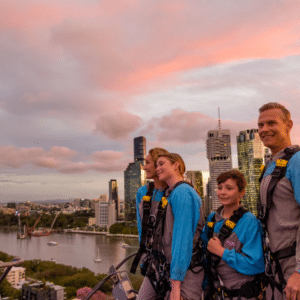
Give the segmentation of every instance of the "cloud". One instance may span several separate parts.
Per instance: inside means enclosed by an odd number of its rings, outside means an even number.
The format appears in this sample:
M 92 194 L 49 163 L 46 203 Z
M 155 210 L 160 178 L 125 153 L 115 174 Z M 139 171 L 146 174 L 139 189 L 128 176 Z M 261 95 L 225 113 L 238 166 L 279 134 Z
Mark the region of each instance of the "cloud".
M 160 142 L 170 142 L 187 144 L 190 143 L 200 142 L 204 143 L 207 138 L 207 131 L 218 129 L 218 120 L 212 118 L 199 112 L 189 112 L 179 109 L 175 109 L 170 114 L 165 116 L 160 119 L 152 120 L 151 123 L 156 123 L 157 125 L 155 131 L 157 138 Z M 257 127 L 255 119 L 251 122 L 237 122 L 229 120 L 222 120 L 222 129 L 229 129 L 231 132 L 232 141 L 234 141 L 239 131 L 243 130 Z
M 73 150 L 63 147 L 54 146 L 48 151 L 46 151 L 41 148 L 18 148 L 11 146 L 2 146 L 0 149 L 0 166 L 3 167 L 20 168 L 24 166 L 33 166 L 39 168 L 43 168 L 55 170 L 60 173 L 67 174 L 77 174 L 84 173 L 91 170 L 99 172 L 106 172 L 123 171 L 128 161 L 123 159 L 123 153 L 115 151 L 98 151 L 90 155 L 90 157 L 81 156 L 85 158 L 85 161 L 76 161 L 76 157 L 80 157 L 80 154 Z
M 95 133 L 101 133 L 108 137 L 112 139 L 120 140 L 120 139 L 128 137 L 128 135 L 138 129 L 141 123 L 142 119 L 138 116 L 125 111 L 123 112 L 113 112 L 108 115 L 104 115 L 100 116 L 96 122 L 96 126 Z

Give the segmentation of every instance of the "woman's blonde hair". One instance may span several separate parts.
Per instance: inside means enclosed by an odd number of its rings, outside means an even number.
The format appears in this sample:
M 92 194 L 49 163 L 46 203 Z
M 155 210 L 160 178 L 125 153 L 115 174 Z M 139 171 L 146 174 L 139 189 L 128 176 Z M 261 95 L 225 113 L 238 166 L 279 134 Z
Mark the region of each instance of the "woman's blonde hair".
M 157 147 L 149 150 L 149 154 L 154 162 L 155 166 L 156 168 L 157 166 L 157 161 L 159 157 L 159 156 L 170 153 L 166 150 L 162 148 Z
M 178 169 L 181 176 L 183 176 L 185 172 L 186 168 L 185 169 L 185 164 L 182 158 L 179 154 L 175 153 L 169 153 L 161 155 L 158 157 L 163 157 L 167 158 L 173 165 L 176 161 L 177 163 L 178 161 L 179 165 Z

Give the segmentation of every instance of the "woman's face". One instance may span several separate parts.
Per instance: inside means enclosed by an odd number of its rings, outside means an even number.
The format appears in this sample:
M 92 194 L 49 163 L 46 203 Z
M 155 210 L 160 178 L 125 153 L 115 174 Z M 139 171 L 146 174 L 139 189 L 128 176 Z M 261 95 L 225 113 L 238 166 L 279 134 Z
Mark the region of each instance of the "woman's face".
M 236 181 L 230 178 L 224 182 L 218 185 L 217 194 L 218 198 L 222 205 L 229 207 L 234 207 L 238 206 L 241 199 L 244 195 L 245 192 L 243 191 L 240 192 L 237 185 Z
M 178 166 L 176 165 L 176 161 L 173 165 L 168 158 L 164 157 L 159 157 L 158 161 L 157 162 L 157 166 L 156 171 L 160 181 L 164 181 L 166 182 L 173 176 L 177 174 L 177 172 L 176 167 L 178 170 Z
M 148 154 L 146 158 L 146 160 L 145 164 L 143 168 L 146 173 L 146 178 L 148 179 L 152 179 L 156 177 L 157 177 L 156 169 L 155 167 L 155 163 L 150 154 Z

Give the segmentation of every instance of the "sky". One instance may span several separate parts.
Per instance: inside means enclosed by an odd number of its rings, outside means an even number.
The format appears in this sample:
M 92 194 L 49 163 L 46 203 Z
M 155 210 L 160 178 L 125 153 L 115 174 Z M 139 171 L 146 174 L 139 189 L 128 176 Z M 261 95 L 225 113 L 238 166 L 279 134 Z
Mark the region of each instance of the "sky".
M 237 168 L 236 155 L 236 137 L 241 130 L 257 128 L 258 108 L 268 102 L 278 102 L 286 106 L 291 112 L 293 121 L 292 140 L 294 144 L 300 143 L 300 75 L 300 0 L 254 0 L 250 1 L 232 0 L 87 0 L 0 0 L 0 190 L 0 202 L 77 198 L 98 198 L 101 194 L 108 193 L 108 181 L 117 178 L 121 199 L 124 193 L 124 171 L 129 163 L 133 161 L 133 138 L 142 135 L 147 139 L 147 151 L 154 147 L 162 147 L 182 155 L 188 170 L 208 170 L 205 142 L 208 130 L 218 129 L 218 106 L 220 111 L 222 129 L 230 129 L 233 160 L 233 166 Z

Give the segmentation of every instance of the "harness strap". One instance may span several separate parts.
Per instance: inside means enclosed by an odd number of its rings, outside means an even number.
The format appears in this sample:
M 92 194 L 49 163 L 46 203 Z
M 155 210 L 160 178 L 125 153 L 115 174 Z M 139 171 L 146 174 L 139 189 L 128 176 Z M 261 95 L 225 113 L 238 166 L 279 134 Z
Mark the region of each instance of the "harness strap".
M 256 276 L 254 280 L 247 282 L 242 285 L 240 289 L 235 289 L 229 290 L 225 288 L 221 288 L 218 292 L 218 293 L 223 292 L 225 297 L 231 299 L 235 297 L 242 297 L 247 299 L 254 298 L 258 297 L 261 292 L 261 283 L 260 285 L 261 280 L 260 276 Z
M 150 197 L 148 201 L 143 201 L 143 212 L 142 227 L 142 231 L 140 245 L 139 249 L 134 259 L 131 267 L 130 272 L 131 273 L 135 274 L 136 272 L 137 267 L 143 254 L 147 252 L 146 247 L 146 240 L 147 236 L 148 224 L 150 214 L 151 206 L 151 199 L 153 194 L 154 188 L 154 182 L 151 182 L 148 184 L 146 196 Z
M 292 245 L 283 249 L 277 251 L 273 253 L 271 253 L 272 258 L 276 261 L 286 258 L 296 255 L 296 240 Z
M 247 211 L 244 207 L 240 206 L 237 210 L 235 210 L 231 217 L 228 220 L 224 221 L 219 232 L 219 236 L 218 237 L 223 245 L 226 238 L 228 238 L 231 234 L 233 230 L 238 222 L 248 210 Z M 212 296 L 215 292 L 214 286 L 215 274 L 213 274 L 212 268 L 211 253 L 208 252 L 206 248 L 207 248 L 207 242 L 206 244 L 204 260 L 204 264 L 205 274 L 204 279 L 202 285 L 203 290 L 206 290 L 207 287 L 209 287 L 207 295 L 209 296 L 206 298 L 211 298 Z M 213 269 L 217 269 L 216 268 L 219 263 L 221 259 L 222 258 L 218 258 L 213 264 Z
M 283 274 L 279 261 L 281 259 L 282 259 L 296 255 L 296 241 L 290 246 L 275 252 L 276 253 L 271 253 L 269 246 L 267 235 L 267 222 L 268 212 L 272 205 L 272 200 L 274 191 L 278 182 L 285 176 L 286 172 L 287 164 L 294 154 L 300 151 L 300 147 L 296 147 L 292 148 L 286 148 L 284 151 L 285 155 L 280 159 L 276 160 L 276 166 L 271 174 L 272 177 L 269 184 L 267 191 L 267 199 L 266 204 L 262 203 L 259 197 L 259 213 L 258 218 L 261 222 L 264 232 L 264 246 L 265 258 L 269 258 L 265 262 L 266 266 L 271 266 L 272 260 L 275 261 L 275 274 L 272 271 L 270 274 L 266 272 L 265 285 L 271 284 L 270 285 L 273 292 L 272 299 L 274 299 L 274 291 L 276 287 L 282 294 L 286 285 L 286 281 Z M 264 176 L 266 169 L 265 167 L 259 180 L 261 182 Z M 280 283 L 279 285 L 275 280 L 275 275 L 277 273 Z

